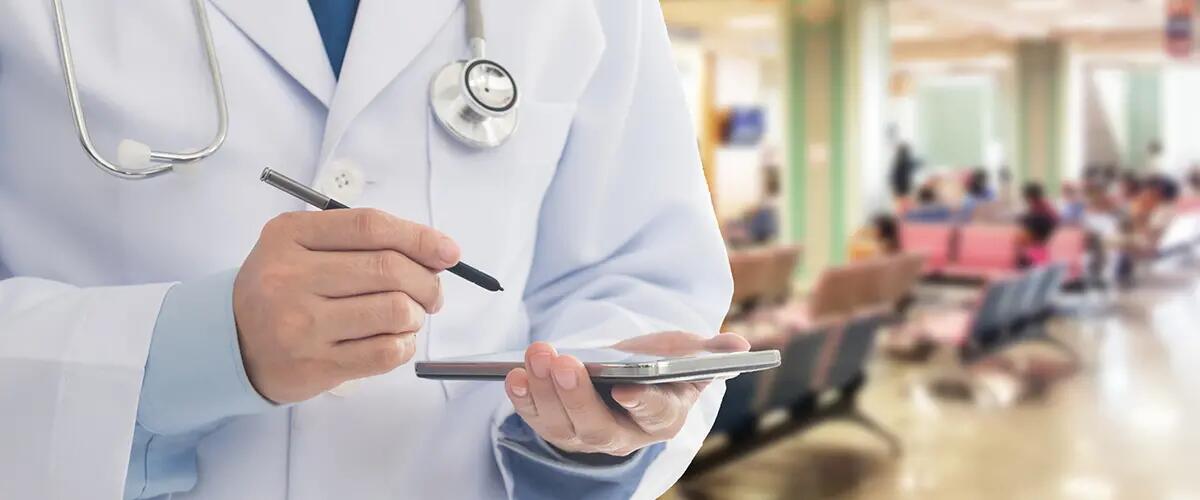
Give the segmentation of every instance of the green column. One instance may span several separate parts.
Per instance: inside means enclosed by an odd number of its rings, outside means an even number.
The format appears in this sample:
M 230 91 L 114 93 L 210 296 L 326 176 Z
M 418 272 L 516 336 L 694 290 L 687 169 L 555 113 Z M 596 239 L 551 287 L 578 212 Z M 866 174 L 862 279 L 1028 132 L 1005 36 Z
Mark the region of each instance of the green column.
M 1161 141 L 1163 116 L 1162 107 L 1162 85 L 1161 72 L 1156 68 L 1138 68 L 1130 71 L 1128 75 L 1127 118 L 1128 148 L 1125 160 L 1130 168 L 1143 168 L 1147 161 L 1148 145 L 1153 141 Z
M 985 158 L 986 139 L 990 138 L 986 129 L 989 125 L 985 120 L 991 95 L 984 81 L 967 84 L 921 86 L 917 91 L 918 112 L 917 135 L 917 150 L 927 166 L 942 166 L 954 168 L 970 168 L 982 164 Z
M 1057 41 L 1026 41 L 1017 46 L 1017 92 L 1018 96 L 1017 125 L 1019 152 L 1015 169 L 1020 179 L 1043 182 L 1048 193 L 1057 193 L 1064 168 L 1066 137 L 1065 133 L 1067 62 L 1064 43 Z
M 879 137 L 861 138 L 863 128 L 858 118 L 863 89 L 886 86 L 863 86 L 862 77 L 886 78 L 886 72 L 864 72 L 861 65 L 868 62 L 886 64 L 886 50 L 863 43 L 863 30 L 886 30 L 886 3 L 882 0 L 789 0 L 785 3 L 787 24 L 788 96 L 789 204 L 791 239 L 805 246 L 803 273 L 809 277 L 827 265 L 844 261 L 848 236 L 853 229 L 848 208 L 861 205 L 859 183 L 861 168 L 861 147 L 876 147 L 873 141 L 882 140 L 883 123 L 878 125 Z M 867 62 L 867 56 L 879 59 Z M 872 15 L 862 15 L 870 8 Z

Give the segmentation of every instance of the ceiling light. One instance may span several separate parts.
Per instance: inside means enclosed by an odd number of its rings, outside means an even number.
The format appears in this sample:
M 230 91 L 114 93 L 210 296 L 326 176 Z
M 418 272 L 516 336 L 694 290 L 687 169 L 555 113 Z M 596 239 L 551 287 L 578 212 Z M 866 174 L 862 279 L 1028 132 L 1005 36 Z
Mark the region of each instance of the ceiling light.
M 1068 18 L 1059 23 L 1060 27 L 1067 29 L 1102 29 L 1115 27 L 1120 24 L 1118 20 L 1108 15 L 1099 14 L 1095 15 Z
M 1015 9 L 1025 11 L 1042 11 L 1063 10 L 1067 5 L 1067 0 L 1014 0 L 1011 5 Z
M 774 16 L 766 15 L 753 15 L 734 17 L 727 21 L 727 25 L 730 29 L 743 30 L 762 30 L 771 28 L 775 26 L 776 20 Z
M 923 24 L 903 24 L 890 26 L 890 37 L 895 40 L 907 40 L 927 38 L 934 34 L 934 30 L 931 26 Z

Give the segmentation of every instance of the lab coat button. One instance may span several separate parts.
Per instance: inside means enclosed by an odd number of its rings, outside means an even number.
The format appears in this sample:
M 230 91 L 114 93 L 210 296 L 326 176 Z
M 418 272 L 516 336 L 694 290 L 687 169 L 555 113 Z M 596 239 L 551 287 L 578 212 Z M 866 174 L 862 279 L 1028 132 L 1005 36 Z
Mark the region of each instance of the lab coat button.
M 337 160 L 331 163 L 318 188 L 324 194 L 346 204 L 353 204 L 362 194 L 366 183 L 363 171 L 351 162 L 347 160 Z

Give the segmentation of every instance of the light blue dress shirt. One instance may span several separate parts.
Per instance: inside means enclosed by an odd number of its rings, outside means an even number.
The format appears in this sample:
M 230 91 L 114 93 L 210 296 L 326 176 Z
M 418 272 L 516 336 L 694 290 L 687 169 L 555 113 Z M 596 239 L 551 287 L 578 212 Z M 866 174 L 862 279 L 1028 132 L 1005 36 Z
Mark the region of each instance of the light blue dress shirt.
M 197 479 L 196 447 L 201 439 L 234 417 L 287 410 L 262 398 L 250 384 L 242 362 L 232 307 L 232 291 L 236 270 L 231 271 L 174 286 L 165 297 L 152 339 L 141 394 L 126 483 L 125 499 L 150 499 L 192 489 Z M 624 498 L 630 495 L 654 458 L 662 451 L 663 445 L 657 444 L 609 465 L 582 464 L 558 453 L 534 433 L 519 416 L 513 415 L 500 426 L 500 465 L 513 480 L 515 497 L 524 499 L 555 498 Z

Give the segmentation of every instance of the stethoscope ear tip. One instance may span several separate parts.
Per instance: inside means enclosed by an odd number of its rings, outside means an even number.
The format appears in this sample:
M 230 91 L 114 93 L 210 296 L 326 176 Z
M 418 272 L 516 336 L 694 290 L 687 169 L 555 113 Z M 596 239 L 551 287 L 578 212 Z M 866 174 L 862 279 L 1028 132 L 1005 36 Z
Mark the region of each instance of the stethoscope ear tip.
M 130 139 L 124 139 L 119 143 L 117 154 L 118 163 L 121 167 L 132 170 L 142 170 L 152 166 L 151 155 L 151 148 L 146 144 Z

